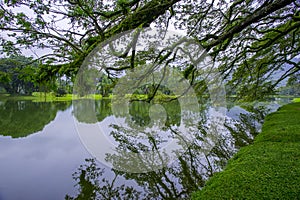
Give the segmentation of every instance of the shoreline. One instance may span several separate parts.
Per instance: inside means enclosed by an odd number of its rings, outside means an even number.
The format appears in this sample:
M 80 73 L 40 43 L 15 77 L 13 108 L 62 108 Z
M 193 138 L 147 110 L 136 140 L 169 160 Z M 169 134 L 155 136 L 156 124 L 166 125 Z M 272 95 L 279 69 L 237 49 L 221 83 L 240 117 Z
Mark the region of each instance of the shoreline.
M 300 189 L 299 185 L 300 181 L 300 102 L 296 103 L 291 103 L 280 107 L 277 111 L 266 116 L 265 121 L 262 128 L 262 132 L 256 137 L 253 144 L 242 148 L 229 161 L 224 170 L 213 175 L 207 182 L 203 189 L 194 193 L 192 199 L 298 199 L 300 195 Z

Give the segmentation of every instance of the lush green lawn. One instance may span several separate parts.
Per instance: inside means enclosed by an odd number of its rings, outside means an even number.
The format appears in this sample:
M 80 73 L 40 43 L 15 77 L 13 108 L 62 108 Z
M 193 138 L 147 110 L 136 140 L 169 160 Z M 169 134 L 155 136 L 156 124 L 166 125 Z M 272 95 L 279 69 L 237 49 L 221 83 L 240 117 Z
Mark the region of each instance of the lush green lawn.
M 267 116 L 261 133 L 256 137 L 254 144 L 243 148 L 231 159 L 224 171 L 217 173 L 210 179 L 202 190 L 193 194 L 193 199 L 300 199 L 300 103 L 293 103 L 281 107 L 278 111 Z
M 102 99 L 102 96 L 100 95 L 89 95 L 84 97 L 80 97 L 72 94 L 66 94 L 65 96 L 57 97 L 52 93 L 46 93 L 46 98 L 44 93 L 35 92 L 30 96 L 21 96 L 23 95 L 17 96 L 11 96 L 7 94 L 0 94 L 0 99 L 21 100 L 31 100 L 35 102 L 42 102 L 47 101 L 45 102 L 60 101 L 70 101 L 78 99 Z
M 294 97 L 293 102 L 300 102 L 300 98 L 295 98 Z
M 40 92 L 35 92 L 30 96 L 24 96 L 22 95 L 14 96 L 7 94 L 0 94 L 0 99 L 21 100 L 31 100 L 35 102 L 40 102 L 65 101 L 69 101 L 79 99 L 93 99 L 97 100 L 102 99 L 112 99 L 113 95 L 109 95 L 108 97 L 102 97 L 100 94 L 90 95 L 82 97 L 77 96 L 72 94 L 67 94 L 63 96 L 59 97 L 57 97 L 52 93 L 46 93 L 46 97 L 45 99 L 45 94 Z M 132 100 L 147 100 L 148 96 L 147 95 L 139 94 L 129 94 L 125 95 L 125 98 Z M 177 97 L 178 96 L 173 95 L 169 95 L 159 94 L 160 95 L 155 95 L 154 100 L 159 102 L 160 101 L 173 99 Z

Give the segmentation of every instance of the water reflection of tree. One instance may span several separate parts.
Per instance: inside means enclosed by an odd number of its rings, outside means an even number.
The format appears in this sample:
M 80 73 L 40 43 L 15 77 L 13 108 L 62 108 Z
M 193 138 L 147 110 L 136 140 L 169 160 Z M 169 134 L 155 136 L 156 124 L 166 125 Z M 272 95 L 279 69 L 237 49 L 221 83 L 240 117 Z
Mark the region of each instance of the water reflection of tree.
M 96 101 L 92 99 L 83 99 L 79 100 L 73 100 L 74 109 L 73 113 L 76 118 L 79 122 L 90 123 L 102 122 L 105 118 L 114 114 L 115 117 L 127 117 L 126 121 L 126 122 L 130 123 L 131 121 L 136 124 L 140 126 L 144 126 L 149 124 L 150 120 L 149 115 L 149 109 L 153 104 L 148 103 L 144 101 L 134 101 L 129 104 L 129 115 L 126 115 L 124 110 L 123 112 L 121 107 L 127 106 L 122 104 L 118 105 L 117 104 L 118 110 L 112 114 L 111 104 L 111 100 L 107 99 L 99 100 Z M 163 105 L 165 109 L 168 114 L 168 116 L 166 124 L 178 124 L 180 121 L 180 112 L 177 111 L 180 107 L 178 101 L 171 101 Z M 127 118 L 129 116 L 132 118 Z
M 108 116 L 112 115 L 111 104 L 111 100 L 100 100 L 102 101 L 97 101 L 95 102 L 96 110 L 96 115 L 97 119 L 99 122 L 103 120 Z
M 87 170 L 96 167 L 89 167 L 89 161 L 85 166 L 87 172 L 82 171 L 82 165 L 74 178 L 79 183 L 79 194 L 77 197 L 68 199 L 80 199 L 81 195 L 86 192 L 90 194 L 84 185 L 87 180 L 90 184 L 89 189 L 98 194 L 91 199 L 179 199 L 186 199 L 190 197 L 191 193 L 202 188 L 206 180 L 216 172 L 221 170 L 226 164 L 228 160 L 241 146 L 248 145 L 258 133 L 260 127 L 256 124 L 261 121 L 264 115 L 259 108 L 248 108 L 252 113 L 240 114 L 240 121 L 229 119 L 226 120 L 226 127 L 229 134 L 219 137 L 213 148 L 208 152 L 202 147 L 203 136 L 209 134 L 207 124 L 199 124 L 198 131 L 194 131 L 195 139 L 191 141 L 181 141 L 182 143 L 188 142 L 189 144 L 185 152 L 170 164 L 163 168 L 143 173 L 134 173 L 112 170 L 115 176 L 109 180 L 106 178 L 100 178 L 103 174 L 99 173 L 97 177 L 94 176 L 92 171 Z M 115 131 L 111 134 L 119 143 L 118 154 L 108 155 L 107 159 L 120 169 L 120 165 L 126 167 L 130 166 L 130 159 L 129 154 L 121 153 L 125 150 L 133 152 L 140 152 L 154 150 L 157 158 L 165 158 L 164 152 L 158 151 L 161 142 L 159 137 L 148 137 L 148 142 L 139 143 L 132 133 L 126 133 L 127 129 L 123 127 L 114 126 Z M 120 187 L 113 184 L 120 177 L 130 180 L 134 180 L 138 186 L 134 187 L 130 186 L 124 180 Z M 152 165 L 148 164 L 153 161 L 149 157 L 140 157 L 139 167 L 148 167 Z M 211 129 L 210 131 L 218 131 L 218 129 Z M 98 173 L 104 169 L 97 169 Z M 133 193 L 136 196 L 128 196 Z
M 114 173 L 114 177 L 110 180 L 105 178 L 101 178 L 104 174 L 104 169 L 99 168 L 96 163 L 95 159 L 85 159 L 86 163 L 80 166 L 77 171 L 73 175 L 73 179 L 77 182 L 76 187 L 78 187 L 78 191 L 79 193 L 76 197 L 72 197 L 68 195 L 66 195 L 65 199 L 70 200 L 85 200 L 102 199 L 106 200 L 117 199 L 138 199 L 142 196 L 140 192 L 136 190 L 131 186 L 119 185 L 115 182 L 120 175 L 118 173 Z
M 253 143 L 255 137 L 259 134 L 264 118 L 272 109 L 268 108 L 268 104 L 264 105 L 257 105 L 259 106 L 251 105 L 244 105 L 243 108 L 249 112 L 247 113 L 242 113 L 239 115 L 239 119 L 240 120 L 229 123 L 225 123 L 226 128 L 230 131 L 231 134 L 234 139 L 235 144 L 235 148 L 239 149 L 241 147 L 246 146 L 252 143 Z
M 41 130 L 49 123 L 55 118 L 57 111 L 64 110 L 70 106 L 71 102 L 57 102 L 53 103 L 47 102 L 18 101 L 7 101 L 0 105 L 0 125 L 1 129 L 0 131 L 0 135 L 14 137 L 12 138 L 24 137 Z
M 150 107 L 154 105 L 153 103 L 148 103 L 144 101 L 134 101 L 130 103 L 129 109 L 129 113 L 131 117 L 131 118 L 127 120 L 128 123 L 132 122 L 135 123 L 140 126 L 144 126 L 148 125 L 151 121 L 149 114 Z M 159 104 L 162 105 L 165 110 L 167 115 L 167 119 L 166 120 L 165 125 L 169 126 L 172 125 L 179 125 L 181 119 L 180 112 L 180 106 L 179 101 L 176 100 L 168 102 L 163 103 Z

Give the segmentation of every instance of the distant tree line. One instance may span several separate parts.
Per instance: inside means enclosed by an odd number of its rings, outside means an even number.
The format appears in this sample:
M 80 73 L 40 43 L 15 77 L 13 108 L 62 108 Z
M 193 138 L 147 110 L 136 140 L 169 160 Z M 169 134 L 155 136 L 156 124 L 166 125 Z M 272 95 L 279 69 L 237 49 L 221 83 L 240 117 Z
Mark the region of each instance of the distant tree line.
M 300 73 L 296 73 L 298 74 L 294 74 L 288 78 L 286 85 L 279 88 L 278 91 L 279 89 L 278 93 L 282 95 L 283 95 L 300 96 Z
M 13 55 L 6 58 L 0 58 L 0 93 L 7 93 L 13 95 L 32 95 L 33 92 L 53 92 L 57 96 L 63 96 L 68 93 L 73 93 L 73 76 L 69 77 L 64 74 L 57 73 L 51 76 L 48 76 L 42 72 L 49 66 L 35 61 L 30 57 L 26 57 L 21 55 Z M 103 96 L 107 96 L 112 93 L 112 89 L 114 85 L 114 80 L 109 78 L 106 74 L 102 74 L 96 81 L 91 83 L 95 88 L 97 93 L 101 94 Z M 84 90 L 89 89 L 83 86 L 82 87 L 81 96 L 85 96 Z
M 41 65 L 30 57 L 27 57 L 19 55 L 13 55 L 6 58 L 0 58 L 0 91 L 13 95 L 30 95 L 34 92 L 54 92 L 57 96 L 61 96 L 67 93 L 72 92 L 71 81 L 66 77 L 64 78 L 58 74 L 50 79 L 42 76 L 41 71 Z

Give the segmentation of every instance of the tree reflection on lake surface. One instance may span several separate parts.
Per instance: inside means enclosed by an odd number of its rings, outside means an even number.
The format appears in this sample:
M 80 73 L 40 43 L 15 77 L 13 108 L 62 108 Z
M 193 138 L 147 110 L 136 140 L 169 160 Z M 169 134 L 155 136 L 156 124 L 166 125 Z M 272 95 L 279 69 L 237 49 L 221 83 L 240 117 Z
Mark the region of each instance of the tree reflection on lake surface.
M 221 110 L 212 107 L 208 104 L 202 104 L 198 113 L 186 106 L 184 110 L 176 100 L 159 104 L 140 101 L 131 101 L 126 112 L 126 105 L 118 106 L 118 110 L 112 111 L 112 100 L 102 100 L 98 101 L 85 99 L 73 101 L 73 105 L 69 102 L 50 103 L 25 101 L 0 101 L 0 121 L 1 125 L 0 134 L 0 196 L 4 199 L 60 199 L 64 198 L 69 199 L 185 199 L 190 197 L 192 192 L 201 188 L 209 177 L 221 170 L 236 151 L 241 147 L 252 143 L 254 137 L 258 134 L 262 120 L 267 112 L 268 105 L 257 105 L 229 106 L 225 116 L 219 120 Z M 94 154 L 90 155 L 84 148 L 75 129 L 73 116 L 78 123 L 88 127 L 96 125 L 95 134 L 103 133 L 105 140 L 95 143 L 102 145 L 109 143 L 114 147 L 113 151 L 104 152 L 105 162 L 99 161 Z M 225 122 L 225 126 L 218 126 L 218 122 Z M 172 149 L 166 148 L 171 144 Z
M 162 105 L 167 114 L 165 119 L 156 117 L 156 122 L 152 123 L 150 115 L 158 114 L 149 112 L 152 105 L 144 102 L 131 102 L 129 109 L 129 114 L 124 114 L 121 110 L 115 121 L 111 119 L 110 101 L 92 102 L 100 126 L 104 126 L 102 120 L 110 120 L 103 129 L 109 131 L 108 135 L 115 145 L 114 152 L 107 153 L 105 159 L 113 168 L 99 168 L 95 159 L 89 159 L 72 175 L 77 184 L 78 194 L 74 197 L 67 195 L 66 199 L 181 199 L 189 198 L 193 192 L 203 187 L 206 180 L 225 166 L 227 162 L 240 147 L 251 144 L 254 138 L 260 132 L 260 126 L 265 115 L 270 111 L 268 105 L 246 105 L 242 107 L 235 106 L 229 109 L 224 119 L 224 125 L 213 123 L 211 115 L 216 116 L 217 111 L 208 105 L 203 107 L 200 116 L 193 115 L 191 110 L 180 111 L 180 107 L 176 101 Z M 167 152 L 162 150 L 167 144 L 170 138 L 185 148 L 173 150 L 177 156 L 171 158 Z M 182 125 L 189 126 L 189 136 L 185 137 L 184 133 L 179 132 Z M 105 176 L 105 171 L 112 173 L 109 177 Z M 127 170 L 134 169 L 137 173 Z M 144 128 L 138 129 L 146 125 L 148 129 Z
M 0 103 L 0 125 L 1 129 L 0 131 L 0 135 L 6 136 L 10 136 L 13 138 L 25 137 L 36 132 L 40 131 L 55 118 L 57 112 L 60 110 L 62 111 L 67 109 L 71 104 L 71 102 L 57 102 L 53 103 L 47 102 L 18 101 L 17 101 L 5 101 Z

